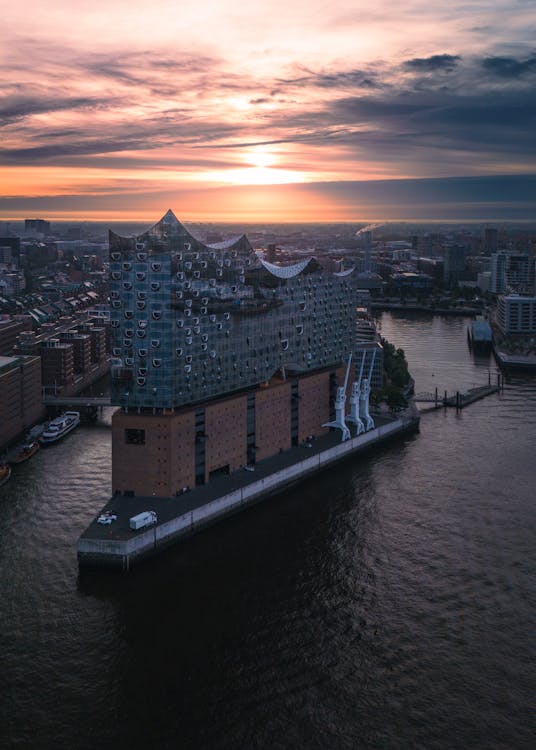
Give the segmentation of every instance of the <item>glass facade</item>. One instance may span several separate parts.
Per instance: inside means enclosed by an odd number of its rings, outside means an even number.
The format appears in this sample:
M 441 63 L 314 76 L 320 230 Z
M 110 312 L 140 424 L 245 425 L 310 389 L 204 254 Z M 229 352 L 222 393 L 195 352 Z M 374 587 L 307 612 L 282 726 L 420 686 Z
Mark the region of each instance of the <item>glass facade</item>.
M 196 239 L 181 224 L 170 210 L 156 225 L 138 237 L 126 238 L 110 232 L 110 268 L 112 351 L 112 404 L 138 408 L 172 408 L 199 402 L 260 385 L 278 372 L 300 374 L 344 364 L 354 348 L 355 326 L 355 294 L 351 273 L 326 273 L 313 257 L 291 266 L 277 266 L 259 259 L 244 235 L 223 243 L 207 245 Z

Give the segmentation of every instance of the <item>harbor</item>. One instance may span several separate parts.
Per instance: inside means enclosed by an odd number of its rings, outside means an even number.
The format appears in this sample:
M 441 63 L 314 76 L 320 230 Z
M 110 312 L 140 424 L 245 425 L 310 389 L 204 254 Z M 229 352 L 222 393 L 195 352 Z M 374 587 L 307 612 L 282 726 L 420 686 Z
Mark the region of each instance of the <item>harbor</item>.
M 322 712 L 328 704 L 339 726 L 347 726 L 357 742 L 394 750 L 402 745 L 432 748 L 446 732 L 454 732 L 453 743 L 465 747 L 464 719 L 469 702 L 474 709 L 470 723 L 482 745 L 529 748 L 532 674 L 525 650 L 534 629 L 531 584 L 535 567 L 532 448 L 536 435 L 534 379 L 526 375 L 505 383 L 505 390 L 462 410 L 442 409 L 421 416 L 419 432 L 376 444 L 201 532 L 185 538 L 125 573 L 77 566 L 77 541 L 111 495 L 111 408 L 19 467 L 0 492 L 2 568 L 10 572 L 0 579 L 0 615 L 3 625 L 4 680 L 0 703 L 12 718 L 3 725 L 8 744 L 31 747 L 28 736 L 39 737 L 42 746 L 89 747 L 97 726 L 102 747 L 133 748 L 174 745 L 179 732 L 184 748 L 245 748 L 250 737 L 265 737 L 264 748 L 276 743 L 282 716 L 291 711 L 300 727 L 293 737 L 299 747 L 345 748 L 345 735 L 327 728 Z M 475 383 L 485 383 L 493 357 L 475 356 L 467 348 L 466 321 L 457 318 L 403 319 L 383 313 L 382 333 L 404 349 L 419 391 L 434 391 L 436 378 L 443 390 L 467 392 Z M 417 727 L 408 715 L 408 701 L 427 718 Z M 199 738 L 199 716 L 211 715 L 209 734 Z M 508 691 L 499 675 L 516 675 Z M 396 743 L 385 743 L 385 730 L 396 732 Z M 244 470 L 241 482 L 261 476 Z M 100 526 L 103 539 L 116 528 Z M 252 702 L 254 684 L 263 694 Z M 518 442 L 519 429 L 525 430 L 526 441 Z

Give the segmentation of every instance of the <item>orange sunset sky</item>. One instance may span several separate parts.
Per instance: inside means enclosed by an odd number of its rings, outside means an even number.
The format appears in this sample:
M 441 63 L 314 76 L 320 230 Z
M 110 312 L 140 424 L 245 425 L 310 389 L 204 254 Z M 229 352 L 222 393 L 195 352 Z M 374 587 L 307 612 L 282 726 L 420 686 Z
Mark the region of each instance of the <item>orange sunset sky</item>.
M 535 218 L 536 27 L 533 3 L 524 0 L 438 3 L 427 1 L 272 0 L 243 4 L 221 1 L 60 0 L 18 3 L 1 0 L 0 219 L 25 217 L 152 220 L 171 205 L 179 216 L 192 220 L 274 221 L 421 218 Z

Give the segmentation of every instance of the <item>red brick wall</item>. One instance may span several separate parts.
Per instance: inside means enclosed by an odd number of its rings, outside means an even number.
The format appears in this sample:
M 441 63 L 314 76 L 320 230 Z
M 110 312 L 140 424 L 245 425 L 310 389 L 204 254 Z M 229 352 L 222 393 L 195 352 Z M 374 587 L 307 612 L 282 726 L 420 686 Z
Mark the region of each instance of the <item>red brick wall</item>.
M 298 385 L 299 402 L 298 437 L 299 442 L 303 442 L 309 435 L 317 436 L 326 432 L 328 428 L 323 428 L 322 424 L 328 422 L 330 414 L 329 401 L 329 373 L 327 372 L 301 378 Z
M 205 414 L 205 433 L 208 437 L 205 444 L 205 455 L 206 481 L 208 481 L 210 472 L 228 465 L 231 473 L 247 463 L 247 400 L 246 396 L 239 396 L 214 403 L 206 405 Z
M 185 486 L 193 487 L 195 483 L 195 411 L 178 414 L 164 415 L 150 415 L 126 414 L 119 411 L 112 416 L 112 491 L 133 491 L 135 495 L 170 497 Z M 145 429 L 145 444 L 139 445 L 126 443 L 125 429 Z
M 255 412 L 255 445 L 257 446 L 256 459 L 260 460 L 288 449 L 291 445 L 291 383 L 284 383 L 275 386 L 257 391 L 255 398 L 256 407 Z

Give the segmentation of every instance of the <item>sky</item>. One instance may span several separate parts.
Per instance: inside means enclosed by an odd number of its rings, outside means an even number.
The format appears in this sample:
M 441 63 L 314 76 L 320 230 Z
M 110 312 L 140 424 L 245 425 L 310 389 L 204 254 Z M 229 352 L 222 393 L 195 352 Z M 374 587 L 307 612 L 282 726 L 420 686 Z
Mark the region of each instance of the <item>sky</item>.
M 536 14 L 533 0 L 434 2 L 430 0 L 269 0 L 244 4 L 223 0 L 25 0 L 0 0 L 0 219 L 38 217 L 52 219 L 157 220 L 170 206 L 181 219 L 196 221 L 333 221 L 423 219 L 536 219 Z

